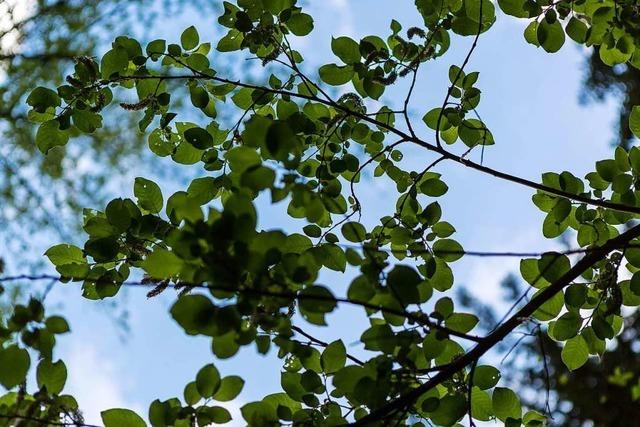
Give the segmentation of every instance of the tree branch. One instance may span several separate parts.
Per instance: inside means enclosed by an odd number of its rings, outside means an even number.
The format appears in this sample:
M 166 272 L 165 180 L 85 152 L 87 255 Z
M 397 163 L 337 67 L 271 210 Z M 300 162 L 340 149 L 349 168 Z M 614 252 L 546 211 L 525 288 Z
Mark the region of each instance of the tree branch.
M 326 348 L 329 344 L 309 334 L 303 330 L 299 326 L 291 325 L 291 330 L 305 337 L 310 340 L 310 341 Z M 355 363 L 359 365 L 364 365 L 364 362 L 354 356 L 347 353 L 346 357 L 351 360 Z
M 166 80 L 177 80 L 204 79 L 251 89 L 318 102 L 337 109 L 371 124 L 389 131 L 406 140 L 455 162 L 506 181 L 518 184 L 553 195 L 566 198 L 574 201 L 627 213 L 640 214 L 640 207 L 621 204 L 599 199 L 593 199 L 550 187 L 527 179 L 478 164 L 421 139 L 410 135 L 394 127 L 373 118 L 364 113 L 357 112 L 330 100 L 325 100 L 313 95 L 303 94 L 280 89 L 274 89 L 267 87 L 210 75 L 193 70 L 195 75 L 158 75 L 126 76 L 100 81 L 95 86 L 101 86 L 122 81 L 155 79 Z
M 16 59 L 27 60 L 48 61 L 54 59 L 58 59 L 73 60 L 76 55 L 69 52 L 59 51 L 61 52 L 46 52 L 30 54 L 24 53 L 12 53 L 0 54 L 0 61 L 10 61 Z
M 348 304 L 403 317 L 414 323 L 433 329 L 438 330 L 450 335 L 473 342 L 479 342 L 484 338 L 477 336 L 463 333 L 453 330 L 433 321 L 429 318 L 418 313 L 409 312 L 405 310 L 382 306 L 377 304 L 340 297 L 309 294 L 302 294 L 298 292 L 280 292 L 254 288 L 213 285 L 202 283 L 180 283 L 178 284 L 170 284 L 166 287 L 179 288 L 205 289 L 261 296 L 263 297 L 286 298 L 296 300 L 307 300 Z M 42 275 L 21 275 L 0 277 L 0 283 L 4 282 L 22 280 L 36 281 L 41 280 L 68 280 L 72 278 L 44 274 Z M 144 287 L 156 287 L 158 283 L 145 281 L 114 283 L 119 286 Z M 97 282 L 95 278 L 82 278 L 74 277 L 73 281 L 84 281 L 88 283 Z
M 640 225 L 637 225 L 624 233 L 608 241 L 603 245 L 592 250 L 588 253 L 567 272 L 555 282 L 545 288 L 505 322 L 484 338 L 472 349 L 454 361 L 445 369 L 437 373 L 433 378 L 412 390 L 389 402 L 352 424 L 354 426 L 364 426 L 383 419 L 396 411 L 411 405 L 421 396 L 436 386 L 451 378 L 457 372 L 478 360 L 524 321 L 530 317 L 536 310 L 596 263 L 604 258 L 612 251 L 623 247 L 632 240 L 640 236 Z

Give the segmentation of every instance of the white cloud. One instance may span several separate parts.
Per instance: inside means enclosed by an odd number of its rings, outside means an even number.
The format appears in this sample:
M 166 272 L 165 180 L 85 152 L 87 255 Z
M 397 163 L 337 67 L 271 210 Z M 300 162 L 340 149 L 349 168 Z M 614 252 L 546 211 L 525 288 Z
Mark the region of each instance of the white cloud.
M 466 273 L 461 271 L 461 281 L 466 285 L 467 289 L 485 303 L 499 306 L 503 296 L 500 283 L 509 273 L 514 273 L 519 277 L 519 269 L 520 257 L 478 257 L 470 259 Z M 480 249 L 488 251 L 502 251 L 535 252 L 551 250 L 561 250 L 556 242 L 544 239 L 537 233 L 537 229 L 528 228 L 527 232 L 525 227 L 517 233 L 513 230 L 496 230 L 490 234 L 496 237 L 489 242 L 485 241 L 488 245 Z
M 144 417 L 146 412 L 140 406 L 126 400 L 125 393 L 126 382 L 122 382 L 123 376 L 109 359 L 109 355 L 100 353 L 98 349 L 90 344 L 73 343 L 69 355 L 65 358 L 68 369 L 68 382 L 65 391 L 76 398 L 88 424 L 101 424 L 100 411 L 111 408 L 127 408 L 135 411 Z
M 334 10 L 334 16 L 338 17 L 337 28 L 337 34 L 353 37 L 355 36 L 355 26 L 352 12 L 347 0 L 328 0 L 329 10 Z
M 222 403 L 216 402 L 216 404 L 225 407 L 229 412 L 231 414 L 232 420 L 228 425 L 230 427 L 238 427 L 245 426 L 246 423 L 243 419 L 241 412 L 241 408 L 246 402 L 238 400 L 233 400 L 233 401 Z
M 501 300 L 502 294 L 500 283 L 510 272 L 517 272 L 519 267 L 519 260 L 516 258 L 497 258 L 493 259 L 482 259 L 474 262 L 470 272 L 469 277 L 465 282 L 466 287 L 475 295 L 485 303 L 495 303 Z
M 102 425 L 101 412 L 107 409 L 116 408 L 125 408 L 130 409 L 146 419 L 147 415 L 147 405 L 151 402 L 141 402 L 133 401 L 128 398 L 131 381 L 143 381 L 144 379 L 129 372 L 127 377 L 124 370 L 120 369 L 110 360 L 108 355 L 92 344 L 86 344 L 75 342 L 70 346 L 69 354 L 63 355 L 68 371 L 68 380 L 64 392 L 75 397 L 84 416 L 86 423 L 91 424 Z M 215 404 L 225 407 L 230 413 L 232 417 L 232 421 L 226 425 L 230 427 L 239 427 L 245 425 L 240 409 L 247 402 L 237 399 L 233 401 Z
M 34 1 L 30 0 L 8 0 L 10 1 L 5 1 L 0 4 L 0 32 L 4 32 L 9 31 L 2 39 L 0 45 L 0 49 L 9 51 L 16 46 L 18 40 L 19 32 L 15 30 L 10 31 L 14 26 L 18 22 L 20 22 L 29 17 L 33 12 Z

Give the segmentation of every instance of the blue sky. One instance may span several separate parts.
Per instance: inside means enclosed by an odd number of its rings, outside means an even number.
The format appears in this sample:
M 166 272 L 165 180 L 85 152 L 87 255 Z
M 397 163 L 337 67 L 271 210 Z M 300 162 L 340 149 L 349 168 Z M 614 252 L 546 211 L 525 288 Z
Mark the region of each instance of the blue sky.
M 558 54 L 550 55 L 526 43 L 522 36 L 524 23 L 500 14 L 494 27 L 482 37 L 467 71 L 480 71 L 479 88 L 483 90 L 479 112 L 494 134 L 497 145 L 487 148 L 484 158 L 485 165 L 539 181 L 541 172 L 570 170 L 580 177 L 592 168 L 596 160 L 609 155 L 615 109 L 611 104 L 580 106 L 578 102 L 584 54 L 569 41 Z M 68 362 L 69 371 L 69 391 L 77 395 L 89 422 L 99 422 L 99 410 L 117 406 L 133 408 L 145 414 L 152 399 L 181 396 L 184 385 L 193 379 L 200 366 L 213 361 L 209 340 L 186 336 L 167 314 L 172 300 L 167 296 L 147 301 L 144 290 L 126 290 L 126 302 L 130 315 L 131 332 L 123 341 L 106 304 L 83 300 L 73 285 L 61 285 L 50 297 L 51 304 L 63 303 L 74 333 L 60 339 L 58 355 Z M 539 250 L 552 248 L 554 244 L 541 237 L 542 216 L 531 202 L 532 191 L 450 163 L 443 163 L 438 169 L 451 189 L 441 200 L 445 218 L 458 229 L 457 238 L 467 250 Z M 347 35 L 357 38 L 370 34 L 387 35 L 391 17 L 395 18 L 406 28 L 421 22 L 411 0 L 388 2 L 380 0 L 328 0 L 308 2 L 317 27 L 310 37 L 295 44 L 305 54 L 307 70 L 332 60 L 330 49 L 331 36 Z M 421 71 L 411 107 L 420 135 L 429 141 L 433 136 L 419 120 L 425 112 L 439 105 L 446 93 L 448 65 L 460 63 L 470 44 L 470 38 L 455 38 L 449 53 L 438 61 L 426 64 Z M 248 381 L 237 405 L 278 390 L 280 361 L 272 354 L 266 357 L 256 355 L 253 349 L 244 349 L 231 361 L 215 361 L 222 374 L 240 374 Z M 463 259 L 455 264 L 456 279 L 482 300 L 493 303 L 500 295 L 498 284 L 507 272 L 517 269 L 517 260 Z M 366 181 L 358 191 L 365 210 L 363 221 L 369 225 L 390 210 L 395 191 L 387 182 Z M 159 17 L 160 22 L 150 30 L 149 36 L 178 39 L 181 30 L 195 22 L 203 37 L 213 37 L 217 17 L 190 13 L 178 18 Z M 331 327 L 317 331 L 318 335 L 330 340 L 342 337 L 348 346 L 359 338 L 354 317 L 363 318 L 361 311 L 348 309 L 329 318 Z M 403 149 L 408 167 L 419 169 L 435 159 L 430 153 L 415 149 Z M 301 226 L 289 220 L 276 209 L 260 218 L 263 228 Z M 349 280 L 334 273 L 321 278 L 339 293 L 343 293 Z M 399 106 L 405 86 L 385 94 L 385 102 Z M 124 187 L 131 193 L 132 179 Z M 166 183 L 162 188 L 174 188 L 174 184 Z M 243 425 L 237 419 L 233 425 Z

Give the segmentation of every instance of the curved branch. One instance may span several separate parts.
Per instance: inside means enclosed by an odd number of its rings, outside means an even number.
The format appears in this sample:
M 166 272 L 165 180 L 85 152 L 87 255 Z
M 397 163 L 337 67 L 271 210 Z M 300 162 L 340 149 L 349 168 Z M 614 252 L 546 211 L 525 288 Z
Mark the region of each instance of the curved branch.
M 377 420 L 383 419 L 394 412 L 411 405 L 421 396 L 436 386 L 451 378 L 456 373 L 478 360 L 517 327 L 526 320 L 540 307 L 596 263 L 604 258 L 612 251 L 626 246 L 628 242 L 640 236 L 640 225 L 637 225 L 624 233 L 608 241 L 603 245 L 593 249 L 588 253 L 569 270 L 556 281 L 544 289 L 506 321 L 479 342 L 476 346 L 436 374 L 433 378 L 412 390 L 391 401 L 352 424 L 354 426 L 364 426 Z

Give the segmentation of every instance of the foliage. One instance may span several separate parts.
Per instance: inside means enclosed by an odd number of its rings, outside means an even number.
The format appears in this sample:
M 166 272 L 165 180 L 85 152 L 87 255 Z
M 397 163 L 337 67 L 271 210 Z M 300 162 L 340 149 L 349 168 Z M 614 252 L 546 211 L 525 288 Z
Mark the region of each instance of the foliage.
M 0 133 L 4 139 L 0 152 L 0 191 L 3 207 L 0 211 L 0 226 L 3 231 L 0 242 L 5 251 L 27 253 L 33 250 L 34 242 L 25 237 L 25 231 L 51 232 L 68 241 L 73 231 L 78 231 L 76 213 L 84 206 L 101 206 L 113 196 L 106 189 L 116 172 L 129 170 L 134 159 L 138 160 L 145 152 L 144 136 L 128 131 L 137 118 L 119 108 L 111 108 L 104 124 L 96 123 L 97 127 L 92 133 L 82 135 L 83 142 L 80 146 L 55 148 L 45 156 L 40 156 L 34 141 L 37 130 L 28 118 L 28 105 L 24 102 L 31 89 L 38 85 L 51 86 L 61 84 L 66 73 L 73 69 L 75 61 L 84 56 L 91 57 L 95 55 L 111 42 L 112 34 L 128 31 L 134 22 L 148 23 L 162 21 L 163 15 L 152 10 L 157 8 L 174 17 L 188 10 L 186 3 L 212 11 L 216 9 L 203 2 L 186 2 L 179 0 L 142 0 L 134 2 L 121 0 L 83 1 L 71 0 L 1 0 L 0 5 L 0 65 L 2 105 L 0 109 Z M 4 259 L 13 269 L 21 262 L 35 262 L 33 257 Z M 46 135 L 46 126 L 41 132 Z
M 526 388 L 526 393 L 522 393 L 524 404 L 541 412 L 549 411 L 552 425 L 583 426 L 587 425 L 608 426 L 627 425 L 620 420 L 629 420 L 631 426 L 640 412 L 637 403 L 640 398 L 640 373 L 637 368 L 637 358 L 635 350 L 639 344 L 638 335 L 640 324 L 637 310 L 633 310 L 625 319 L 624 330 L 608 343 L 607 351 L 597 358 L 589 358 L 583 367 L 574 371 L 568 371 L 562 357 L 563 343 L 543 333 L 539 325 L 533 325 L 523 335 L 507 337 L 500 345 L 500 351 L 506 355 L 501 361 L 504 382 Z M 494 308 L 485 306 L 462 289 L 459 298 L 463 305 L 479 313 L 482 325 L 493 325 L 497 323 L 497 314 Z M 527 287 L 513 275 L 508 275 L 501 284 L 506 293 L 505 302 L 512 304 L 527 292 Z M 633 307 L 635 303 L 627 300 L 623 305 Z
M 0 424 L 5 425 L 17 425 L 13 422 L 19 422 L 25 425 L 32 421 L 39 425 L 50 423 L 59 423 L 63 420 L 75 425 L 82 425 L 84 421 L 75 398 L 62 392 L 67 379 L 67 369 L 63 361 L 55 359 L 53 353 L 57 335 L 68 333 L 70 329 L 65 319 L 59 316 L 46 317 L 44 307 L 40 301 L 32 299 L 25 305 L 15 304 L 12 315 L 4 319 L 4 324 L 0 325 L 0 384 L 8 390 L 15 389 L 3 395 L 0 399 Z M 36 371 L 37 392 L 30 394 L 26 393 L 25 378 L 31 365 Z
M 131 91 L 138 99 L 122 107 L 143 113 L 138 129 L 149 132 L 149 149 L 159 156 L 209 172 L 170 196 L 143 176 L 134 183 L 135 199 L 114 199 L 102 211 L 84 210 L 84 228 L 88 236 L 83 248 L 61 243 L 46 252 L 63 280 L 81 282 L 84 297 L 91 299 L 113 298 L 124 285 L 151 287 L 150 297 L 172 287 L 182 290 L 170 313 L 187 334 L 211 337 L 213 354 L 220 359 L 232 358 L 244 346 L 254 346 L 262 354 L 274 348 L 285 361 L 281 378 L 282 391 L 241 407 L 247 425 L 402 425 L 426 422 L 450 427 L 468 415 L 469 422 L 496 419 L 508 425 L 539 426 L 546 422 L 545 415 L 522 405 L 523 398 L 500 381 L 500 370 L 479 360 L 520 327 L 543 323 L 550 338 L 563 343 L 561 358 L 569 370 L 579 369 L 593 355 L 602 355 L 623 326 L 622 305 L 640 305 L 640 226 L 634 225 L 640 209 L 636 194 L 640 163 L 640 149 L 617 148 L 614 158 L 600 160 L 584 180 L 568 172 L 543 174 L 540 184 L 467 160 L 469 151 L 497 143 L 487 126 L 475 112 L 481 101 L 478 73 L 465 69 L 480 37 L 495 22 L 495 6 L 488 0 L 415 1 L 425 27 L 405 30 L 394 20 L 385 39 L 372 35 L 356 41 L 342 36 L 331 41 L 337 61 L 317 69 L 321 84 L 301 70 L 302 54 L 291 48 L 290 37 L 306 37 L 313 29 L 313 18 L 291 0 L 242 1 L 225 4 L 219 23 L 229 31 L 216 45 L 218 52 L 247 51 L 265 64 L 275 62 L 283 67 L 257 85 L 219 76 L 210 58 L 211 44 L 202 43 L 194 26 L 186 29 L 177 44 L 158 39 L 143 46 L 134 38 L 119 36 L 99 61 L 84 57 L 57 91 L 40 86 L 29 94 L 30 119 L 40 124 L 35 143 L 43 153 L 67 144 L 75 134 L 90 134 L 102 124 L 104 108 L 112 102 L 114 88 Z M 532 201 L 546 216 L 541 230 L 546 238 L 555 238 L 572 229 L 578 249 L 524 256 L 520 273 L 533 290 L 532 298 L 483 336 L 473 334 L 479 317 L 461 310 L 445 292 L 455 284 L 451 265 L 466 254 L 437 199 L 449 190 L 444 177 L 432 169 L 445 160 L 536 190 Z M 548 52 L 556 52 L 567 38 L 588 46 L 598 45 L 603 63 L 639 65 L 637 5 L 632 1 L 547 1 L 503 0 L 497 4 L 507 14 L 530 20 L 523 37 Z M 244 385 L 239 377 L 222 377 L 212 364 L 203 367 L 185 388 L 183 398 L 152 402 L 148 417 L 153 426 L 225 423 L 231 416 L 218 402 L 233 399 Z M 435 132 L 433 143 L 418 136 L 407 110 L 419 68 L 427 61 L 441 60 L 455 35 L 474 37 L 471 49 L 461 65 L 451 65 L 443 105 L 424 106 L 424 123 Z M 293 322 L 325 326 L 327 315 L 345 304 L 362 307 L 369 323 L 359 339 L 367 351 L 364 359 L 349 353 L 341 339 L 326 343 L 310 335 Z M 398 198 L 376 225 L 369 228 L 357 221 L 363 209 L 357 194 L 364 169 L 375 164 L 374 177 L 394 181 Z M 269 199 L 302 225 L 295 232 L 259 229 L 257 202 Z M 422 171 L 405 170 L 401 145 L 419 146 L 437 157 Z M 17 369 L 2 368 L 9 388 L 24 381 L 24 353 L 8 344 L 2 350 Z M 198 122 L 178 121 L 173 96 L 177 87 L 187 87 Z M 105 426 L 144 426 L 141 417 L 123 408 L 102 412 Z M 410 86 L 401 110 L 379 101 L 388 87 L 405 80 Z M 323 271 L 346 272 L 356 272 L 344 297 L 338 287 L 321 284 Z M 236 125 L 228 129 L 215 118 L 218 106 L 231 102 L 242 114 Z M 58 390 L 61 368 L 47 361 L 41 383 Z M 629 125 L 637 133 L 640 110 L 632 110 Z M 330 97 L 326 85 L 344 89 L 340 98 Z M 619 280 L 624 268 L 634 274 L 631 280 Z M 138 270 L 145 275 L 141 281 L 127 281 Z

